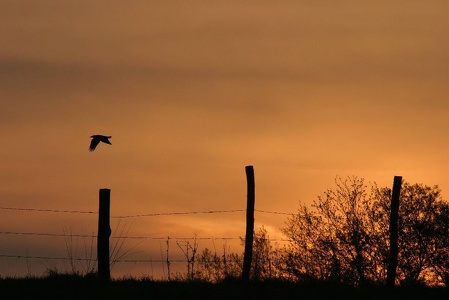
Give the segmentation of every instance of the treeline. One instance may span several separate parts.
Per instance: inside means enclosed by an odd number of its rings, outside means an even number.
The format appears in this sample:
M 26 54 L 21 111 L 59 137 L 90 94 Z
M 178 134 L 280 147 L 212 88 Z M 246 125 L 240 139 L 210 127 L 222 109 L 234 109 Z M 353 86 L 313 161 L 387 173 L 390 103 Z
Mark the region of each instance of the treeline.
M 386 281 L 389 253 L 389 225 L 391 189 L 374 184 L 368 187 L 361 178 L 353 177 L 344 179 L 336 178 L 334 188 L 329 189 L 317 198 L 310 207 L 300 203 L 297 213 L 288 218 L 282 232 L 289 241 L 285 246 L 273 245 L 266 231 L 262 226 L 255 234 L 251 277 L 253 281 L 280 280 L 295 282 L 333 282 L 357 286 L 373 284 L 382 286 Z M 404 182 L 401 190 L 398 225 L 399 235 L 399 251 L 396 284 L 403 286 L 416 285 L 449 285 L 449 203 L 443 200 L 438 186 L 431 187 L 421 184 L 412 184 Z M 206 248 L 201 252 L 191 251 L 192 256 L 188 258 L 188 271 L 184 274 L 177 274 L 175 279 L 196 280 L 219 282 L 228 278 L 238 278 L 241 274 L 243 255 L 223 252 L 219 254 Z

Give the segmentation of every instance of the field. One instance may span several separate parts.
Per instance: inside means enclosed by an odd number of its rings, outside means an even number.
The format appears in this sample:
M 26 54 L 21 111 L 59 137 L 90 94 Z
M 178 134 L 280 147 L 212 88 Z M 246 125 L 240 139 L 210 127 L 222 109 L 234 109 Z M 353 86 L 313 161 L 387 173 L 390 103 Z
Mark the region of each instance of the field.
M 156 281 L 145 279 L 122 279 L 109 282 L 101 282 L 94 278 L 66 275 L 60 275 L 43 278 L 6 278 L 0 279 L 0 299 L 119 299 L 159 299 L 163 300 L 178 299 L 271 299 L 400 299 L 449 299 L 449 292 L 448 288 L 410 287 L 403 287 L 390 290 L 383 287 L 351 287 L 324 283 L 306 284 L 298 284 L 276 281 L 245 284 L 238 281 L 227 281 L 215 284 L 201 282 L 165 281 Z

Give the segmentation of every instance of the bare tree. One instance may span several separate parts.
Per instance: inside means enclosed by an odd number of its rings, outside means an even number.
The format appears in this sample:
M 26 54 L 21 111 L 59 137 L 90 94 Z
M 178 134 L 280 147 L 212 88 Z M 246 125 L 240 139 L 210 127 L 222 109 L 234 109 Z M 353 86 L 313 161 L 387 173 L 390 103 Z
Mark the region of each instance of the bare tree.
M 398 224 L 399 235 L 398 272 L 398 281 L 402 284 L 408 285 L 431 281 L 437 281 L 437 279 L 432 277 L 434 272 L 444 278 L 446 258 L 446 253 L 449 253 L 449 244 L 446 237 L 447 237 L 449 226 L 446 222 L 449 218 L 448 204 L 442 199 L 440 190 L 437 186 L 431 187 L 420 184 L 413 184 L 405 183 L 401 191 Z M 389 211 L 388 198 L 391 194 L 391 190 L 387 188 L 380 189 L 378 202 L 388 214 Z
M 301 204 L 298 213 L 288 219 L 283 231 L 292 243 L 284 249 L 285 262 L 284 269 L 292 278 L 301 279 L 313 278 L 323 280 L 333 280 L 354 284 L 362 284 L 372 282 L 385 283 L 389 247 L 388 230 L 390 211 L 391 188 L 378 188 L 375 184 L 368 190 L 361 178 L 353 177 L 345 179 L 336 178 L 336 188 L 327 190 L 314 203 L 310 209 Z M 442 199 L 438 187 L 431 187 L 420 184 L 404 183 L 401 192 L 398 225 L 399 235 L 398 282 L 402 284 L 416 284 L 422 282 L 449 282 L 449 243 L 446 238 L 449 233 L 449 204 Z
M 313 211 L 302 205 L 297 214 L 287 221 L 287 227 L 283 229 L 284 234 L 291 240 L 293 245 L 290 249 L 288 259 L 292 262 L 288 268 L 290 272 L 295 271 L 295 264 L 299 264 L 300 269 L 295 272 L 303 278 L 309 277 L 323 280 L 335 280 L 353 284 L 363 284 L 369 281 L 375 281 L 379 278 L 378 273 L 384 266 L 374 259 L 378 256 L 379 249 L 373 246 L 373 240 L 379 240 L 380 228 L 376 227 L 377 209 L 372 200 L 375 194 L 375 190 L 373 186 L 369 193 L 363 179 L 355 177 L 349 177 L 345 179 L 335 178 L 336 189 L 327 189 L 312 205 Z M 290 252 L 296 248 L 297 252 Z
M 441 281 L 447 287 L 449 287 L 449 239 L 447 238 L 449 235 L 449 203 L 439 202 L 437 209 L 438 212 L 435 218 L 435 222 L 436 224 L 435 229 L 437 237 L 435 245 L 435 250 L 434 254 L 431 259 L 432 259 L 431 265 L 435 274 Z

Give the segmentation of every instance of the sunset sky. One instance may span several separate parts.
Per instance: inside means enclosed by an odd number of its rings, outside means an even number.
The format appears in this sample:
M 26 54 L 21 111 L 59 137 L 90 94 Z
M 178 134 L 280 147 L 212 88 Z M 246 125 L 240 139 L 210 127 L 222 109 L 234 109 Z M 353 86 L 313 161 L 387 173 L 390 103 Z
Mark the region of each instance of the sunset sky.
M 139 1 L 43 0 L 39 1 L 3 0 L 0 4 L 0 207 L 93 211 L 98 210 L 98 189 L 111 188 L 111 216 L 155 213 L 246 209 L 245 165 L 254 165 L 256 181 L 256 209 L 295 213 L 300 201 L 309 204 L 328 188 L 332 188 L 336 176 L 358 176 L 382 186 L 392 186 L 394 175 L 402 175 L 407 182 L 441 186 L 444 198 L 449 199 L 449 2 L 445 0 L 358 1 L 354 0 L 330 1 L 293 0 L 289 1 L 215 1 L 195 0 Z M 245 234 L 245 217 L 244 213 L 126 218 L 119 225 L 129 227 L 128 236 L 168 237 L 233 237 L 227 244 L 232 251 L 242 252 L 238 237 Z M 96 234 L 97 215 L 14 211 L 2 209 L 0 213 L 0 232 L 19 232 Z M 0 255 L 67 257 L 64 238 L 0 234 Z M 0 275 L 42 274 L 45 267 L 64 267 L 61 261 L 24 260 L 0 257 Z M 145 240 L 135 248 L 140 252 L 128 258 L 160 260 L 166 240 Z M 264 225 L 272 238 L 281 239 L 280 229 L 288 216 L 260 213 L 256 214 L 256 228 Z M 114 276 L 159 274 L 156 266 L 126 265 L 114 269 Z M 92 154 L 88 149 L 92 134 L 111 135 L 112 146 L 100 144 Z M 182 256 L 177 245 L 172 241 L 173 259 Z M 78 240 L 79 253 L 83 256 L 85 240 Z M 216 252 L 222 252 L 223 241 L 215 241 Z M 199 248 L 212 247 L 209 241 L 200 241 Z M 130 240 L 126 245 L 130 247 L 140 241 Z M 113 230 L 119 220 L 112 219 Z

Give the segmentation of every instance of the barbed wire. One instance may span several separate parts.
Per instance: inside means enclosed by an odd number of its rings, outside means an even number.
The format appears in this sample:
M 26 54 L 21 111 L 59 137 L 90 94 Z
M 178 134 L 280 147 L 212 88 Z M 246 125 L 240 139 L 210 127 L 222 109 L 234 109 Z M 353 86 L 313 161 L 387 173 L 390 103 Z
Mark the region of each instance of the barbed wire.
M 245 212 L 247 209 L 233 209 L 231 210 L 213 210 L 199 211 L 177 212 L 172 212 L 150 213 L 145 214 L 125 215 L 111 216 L 111 218 L 126 218 L 149 217 L 165 216 L 184 215 L 206 214 L 227 213 Z M 28 208 L 6 207 L 0 207 L 1 210 L 25 211 L 32 212 L 42 212 L 61 213 L 84 214 L 98 214 L 97 211 L 69 210 L 46 209 L 34 208 Z M 255 209 L 255 212 L 271 214 L 286 215 L 295 215 L 295 213 L 282 212 L 276 211 L 263 210 Z
M 158 240 L 236 240 L 241 238 L 233 237 L 169 237 L 171 236 L 162 237 L 138 236 L 111 236 L 110 239 L 140 239 L 145 240 L 143 239 Z M 4 231 L 0 231 L 0 234 L 7 235 L 17 235 L 40 236 L 63 237 L 68 237 L 90 238 L 97 238 L 97 235 L 72 234 L 45 233 L 31 232 L 22 232 Z
M 172 212 L 150 213 L 145 214 L 125 215 L 112 216 L 109 218 L 125 218 L 148 217 L 166 216 L 183 215 L 208 214 L 227 213 L 231 213 L 242 212 L 247 211 L 244 209 L 234 209 L 230 210 L 215 210 L 199 211 L 177 212 Z M 98 214 L 98 211 L 67 210 L 46 209 L 34 208 L 28 208 L 6 207 L 0 207 L 1 210 L 23 211 L 32 212 L 42 212 L 61 213 L 84 214 Z
M 27 232 L 20 232 L 4 231 L 0 231 L 0 234 L 9 235 L 21 235 L 40 236 L 47 236 L 66 237 L 74 237 L 91 238 L 95 238 L 98 236 L 92 235 L 72 234 L 67 234 L 47 233 Z
M 236 209 L 232 210 L 218 210 L 200 211 L 180 212 L 173 212 L 153 213 L 143 214 L 129 215 L 115 216 L 111 216 L 111 218 L 126 218 L 147 217 L 166 216 L 181 215 L 185 215 L 206 214 L 227 213 L 245 212 L 243 211 L 247 211 L 243 209 Z
M 6 258 L 27 259 L 31 259 L 54 260 L 60 260 L 83 261 L 90 261 L 95 262 L 98 260 L 95 258 L 84 258 L 62 257 L 39 256 L 22 255 L 0 254 L 0 257 Z M 117 260 L 113 262 L 116 263 L 167 263 L 167 260 L 159 260 L 143 259 L 139 259 L 131 260 L 128 259 L 124 260 Z M 169 263 L 184 263 L 189 262 L 185 259 L 169 259 Z
M 149 260 L 141 259 L 138 259 L 134 260 L 119 260 L 115 262 L 120 263 L 165 263 L 166 265 L 167 261 L 168 260 Z M 188 263 L 187 259 L 175 259 L 171 260 L 170 258 L 169 262 L 170 264 L 173 263 Z
M 234 209 L 232 210 L 213 210 L 201 211 L 179 212 L 168 212 L 143 214 L 111 216 L 111 218 L 116 218 L 120 219 L 129 218 L 148 217 L 167 216 L 189 215 L 206 214 L 213 214 L 230 213 L 245 212 L 247 209 Z M 240 240 L 240 237 L 171 237 L 129 236 L 111 236 L 111 239 L 131 239 L 154 240 Z M 67 238 L 71 237 L 84 238 L 97 238 L 97 235 L 75 234 L 62 233 L 64 234 L 55 233 L 27 232 L 0 231 L 0 234 L 7 235 L 45 236 L 54 237 L 62 237 Z M 48 209 L 34 208 L 0 207 L 0 210 L 6 210 L 28 212 L 64 213 L 75 214 L 98 214 L 98 211 L 68 210 Z M 90 258 L 57 257 L 45 256 L 15 255 L 7 254 L 0 254 L 0 257 L 6 258 L 27 259 L 58 260 L 87 261 L 96 261 L 96 259 Z M 166 263 L 166 260 L 158 260 L 137 259 L 133 260 L 118 260 L 117 263 Z M 261 213 L 281 215 L 295 215 L 292 213 L 263 210 L 255 210 L 255 212 Z M 185 263 L 186 259 L 175 259 L 168 261 L 171 263 Z M 289 241 L 282 239 L 270 239 L 270 241 Z
M 225 241 L 232 240 L 241 240 L 241 237 L 169 237 L 171 236 L 163 237 L 137 236 L 111 236 L 110 239 L 129 239 L 152 240 L 161 240 L 165 241 L 170 240 L 180 241 L 195 240 L 213 240 L 211 241 L 221 240 Z M 97 235 L 72 234 L 43 233 L 31 232 L 20 232 L 4 231 L 0 231 L 0 235 L 17 235 L 40 236 L 60 237 L 69 238 L 74 237 L 81 238 L 97 238 Z M 272 242 L 292 242 L 288 239 L 281 239 L 283 238 L 278 239 L 274 238 L 274 239 L 270 238 L 269 241 Z
M 28 259 L 36 259 L 55 260 L 66 260 L 85 261 L 96 261 L 96 259 L 83 258 L 79 258 L 61 257 L 56 257 L 42 256 L 38 256 L 20 255 L 0 254 L 0 257 L 9 258 Z
M 19 211 L 38 212 L 43 212 L 62 213 L 68 213 L 87 214 L 98 214 L 98 212 L 96 211 L 92 211 L 72 210 L 65 210 L 49 209 L 29 208 L 6 207 L 0 207 L 1 210 L 10 210 Z
M 115 262 L 120 263 L 165 263 L 166 265 L 167 261 L 168 260 L 159 260 L 143 259 L 127 260 L 129 259 L 125 260 L 119 260 Z M 189 263 L 189 261 L 185 258 L 183 259 L 169 259 L 168 263 Z M 226 261 L 229 262 L 241 262 L 241 261 L 237 259 L 227 258 L 226 257 Z M 197 263 L 197 261 L 194 262 Z
M 275 211 L 261 210 L 255 209 L 255 212 L 265 213 L 269 214 L 286 215 L 295 215 L 295 213 L 281 212 Z

